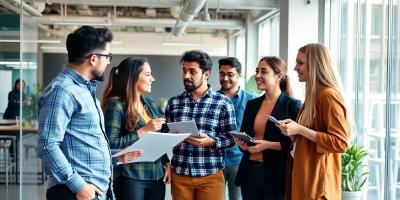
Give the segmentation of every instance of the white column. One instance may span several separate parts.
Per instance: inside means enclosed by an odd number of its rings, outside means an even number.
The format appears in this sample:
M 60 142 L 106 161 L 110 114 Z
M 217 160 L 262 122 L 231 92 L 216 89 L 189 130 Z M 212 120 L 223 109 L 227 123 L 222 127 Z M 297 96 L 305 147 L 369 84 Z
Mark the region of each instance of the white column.
M 233 33 L 228 33 L 230 34 L 226 36 L 228 37 L 227 43 L 228 41 L 227 50 L 227 56 L 232 57 L 234 57 L 236 54 L 236 39 Z
M 288 73 L 291 80 L 294 96 L 301 99 L 304 99 L 304 85 L 298 82 L 297 73 L 293 70 L 295 65 L 295 59 L 299 48 L 309 43 L 317 43 L 320 29 L 318 28 L 319 20 L 319 8 L 317 0 L 311 0 L 308 5 L 306 0 L 282 0 L 280 3 L 280 57 L 286 61 L 288 66 Z
M 246 31 L 245 37 L 246 37 L 245 41 L 246 41 L 245 47 L 246 45 L 246 51 L 245 59 L 246 57 L 245 66 L 245 80 L 247 81 L 249 77 L 250 77 L 254 74 L 255 68 L 258 62 L 258 24 L 253 23 L 253 20 L 251 15 L 249 11 L 247 14 L 245 25 Z

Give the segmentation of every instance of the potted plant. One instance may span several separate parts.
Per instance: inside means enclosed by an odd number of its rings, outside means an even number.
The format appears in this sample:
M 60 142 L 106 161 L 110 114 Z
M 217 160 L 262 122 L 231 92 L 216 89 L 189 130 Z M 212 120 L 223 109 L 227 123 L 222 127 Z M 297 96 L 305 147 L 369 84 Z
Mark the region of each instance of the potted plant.
M 32 127 L 37 125 L 36 123 L 38 119 L 38 106 L 39 98 L 43 91 L 44 91 L 44 87 L 38 84 L 36 90 L 32 93 L 29 94 L 27 98 L 28 101 L 27 102 L 23 107 L 22 111 L 23 113 L 23 117 L 24 123 L 26 123 L 25 127 L 29 125 L 29 126 L 33 126 Z
M 342 170 L 342 200 L 361 200 L 362 196 L 362 191 L 363 187 L 367 180 L 369 174 L 366 169 L 366 165 L 364 165 L 364 160 L 368 154 L 362 146 L 358 146 L 353 144 L 348 148 L 346 152 L 342 154 L 341 158 Z

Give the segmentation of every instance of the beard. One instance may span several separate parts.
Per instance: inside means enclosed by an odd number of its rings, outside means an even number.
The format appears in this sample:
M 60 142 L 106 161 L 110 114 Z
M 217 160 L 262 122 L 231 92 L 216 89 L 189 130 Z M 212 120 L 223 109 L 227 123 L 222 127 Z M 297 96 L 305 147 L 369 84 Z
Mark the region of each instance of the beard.
M 103 74 L 99 76 L 95 76 L 93 79 L 97 81 L 102 81 L 100 82 L 104 81 L 104 74 Z
M 203 75 L 200 81 L 200 84 L 196 86 L 193 81 L 191 81 L 185 80 L 184 83 L 185 90 L 189 92 L 192 92 L 196 90 L 200 87 L 202 86 L 203 82 Z M 188 85 L 190 84 L 187 84 L 187 82 L 191 82 L 193 84 Z
M 92 72 L 93 80 L 99 81 L 103 82 L 101 81 L 104 81 L 104 73 L 102 73 L 100 74 L 93 71 Z

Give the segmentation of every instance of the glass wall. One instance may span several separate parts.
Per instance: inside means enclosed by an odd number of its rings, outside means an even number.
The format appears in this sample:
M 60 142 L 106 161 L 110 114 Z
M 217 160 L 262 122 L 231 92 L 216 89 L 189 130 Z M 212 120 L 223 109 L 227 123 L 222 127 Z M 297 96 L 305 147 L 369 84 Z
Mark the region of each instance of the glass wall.
M 20 114 L 20 105 L 18 102 L 20 96 L 24 90 L 19 90 L 15 83 L 19 79 L 21 74 L 20 67 L 20 15 L 12 13 L 0 12 L 0 88 L 0 114 L 1 112 L 0 125 L 0 190 L 1 198 L 8 199 L 20 199 L 18 193 L 20 189 L 18 183 L 20 183 L 18 173 L 19 165 L 18 148 L 17 139 L 19 135 L 19 128 L 17 124 L 18 115 Z
M 369 153 L 368 167 L 369 171 L 368 184 L 365 189 L 364 199 L 376 200 L 391 199 L 400 199 L 400 178 L 399 174 L 400 158 L 400 128 L 398 124 L 400 117 L 399 45 L 399 0 L 341 0 L 339 1 L 331 1 L 331 29 L 339 28 L 339 34 L 331 35 L 331 47 L 342 77 L 347 98 L 353 112 L 355 128 L 353 143 L 357 143 L 366 147 Z
M 8 12 L 4 9 L 0 15 L 0 83 L 1 87 L 0 102 L 0 112 L 1 116 L 0 131 L 0 190 L 1 198 L 10 200 L 25 199 L 45 199 L 45 178 L 42 165 L 36 154 L 37 142 L 37 120 L 38 106 L 37 102 L 38 96 L 37 64 L 38 34 L 38 27 L 31 17 Z M 22 10 L 18 13 L 23 13 L 23 8 L 15 7 Z
M 20 55 L 21 59 L 20 78 L 25 81 L 26 87 L 25 91 L 22 95 L 23 100 L 20 118 L 19 151 L 19 157 L 20 163 L 19 167 L 20 181 L 20 191 L 21 199 L 32 199 L 32 197 L 36 197 L 38 199 L 45 199 L 45 177 L 41 161 L 38 157 L 36 153 L 38 138 L 37 134 L 38 120 L 38 89 L 40 88 L 38 85 L 37 75 L 38 66 L 37 61 L 39 37 L 38 32 L 38 25 L 30 16 L 23 15 L 21 19 L 21 42 Z

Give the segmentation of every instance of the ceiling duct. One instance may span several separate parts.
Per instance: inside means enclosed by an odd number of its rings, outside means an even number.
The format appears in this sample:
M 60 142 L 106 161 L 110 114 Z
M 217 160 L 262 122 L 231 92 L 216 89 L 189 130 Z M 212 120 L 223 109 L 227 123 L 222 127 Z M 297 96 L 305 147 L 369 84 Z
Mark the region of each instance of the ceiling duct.
M 187 0 L 184 6 L 179 18 L 178 18 L 176 23 L 175 26 L 174 35 L 177 36 L 181 36 L 184 32 L 189 24 L 193 19 L 199 12 L 202 8 L 206 2 L 206 0 Z
M 206 1 L 203 8 L 203 12 L 202 21 L 211 21 L 211 19 L 210 15 L 208 11 L 208 2 Z
M 22 2 L 23 10 L 23 14 L 30 16 L 42 16 L 41 12 L 43 11 L 43 7 L 44 3 L 37 4 L 39 5 L 39 9 L 36 9 L 31 6 L 23 1 Z M 17 0 L 3 0 L 5 1 L 0 1 L 0 5 L 1 5 L 15 12 L 16 13 L 21 13 L 21 1 Z
M 91 25 L 95 24 L 99 26 L 107 26 L 111 25 L 117 27 L 127 27 L 125 26 L 134 27 L 174 27 L 176 20 L 168 18 L 141 18 L 119 17 L 114 20 L 109 20 L 102 17 L 73 16 L 69 16 L 68 18 L 61 18 L 57 15 L 50 15 L 52 16 L 35 17 L 33 18 L 37 23 L 45 25 L 81 25 L 85 23 L 87 25 Z M 244 28 L 243 20 L 222 20 L 206 22 L 194 19 L 188 26 L 188 28 L 217 29 L 230 30 L 240 30 Z

